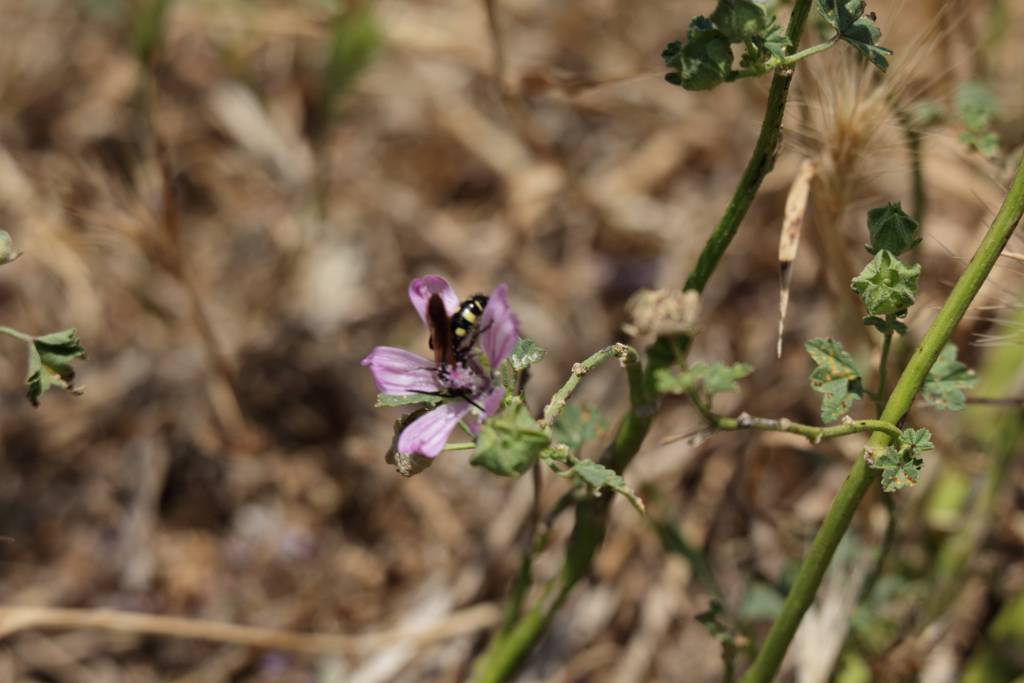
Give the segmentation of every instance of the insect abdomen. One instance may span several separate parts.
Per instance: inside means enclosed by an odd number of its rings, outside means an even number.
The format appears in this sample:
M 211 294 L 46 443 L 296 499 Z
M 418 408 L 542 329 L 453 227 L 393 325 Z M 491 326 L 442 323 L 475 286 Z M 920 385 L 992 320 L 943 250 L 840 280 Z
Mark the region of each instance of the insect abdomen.
M 451 319 L 451 330 L 457 347 L 462 347 L 464 341 L 474 339 L 474 331 L 481 318 L 488 301 L 488 297 L 478 294 L 461 302 L 458 309 Z

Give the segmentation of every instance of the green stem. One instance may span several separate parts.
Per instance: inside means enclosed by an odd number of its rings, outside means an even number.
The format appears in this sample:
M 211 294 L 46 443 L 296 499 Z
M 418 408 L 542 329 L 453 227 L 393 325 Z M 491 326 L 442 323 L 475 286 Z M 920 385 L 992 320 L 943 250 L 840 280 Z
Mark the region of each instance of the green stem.
M 1024 159 L 1022 159 L 1006 198 L 971 261 L 959 279 L 898 380 L 881 415 L 882 421 L 898 424 L 910 408 L 929 370 L 952 334 L 990 272 L 1024 212 Z M 742 679 L 743 683 L 768 683 L 775 676 L 804 613 L 811 604 L 834 552 L 866 491 L 878 481 L 877 473 L 869 468 L 863 457 L 854 463 L 846 480 L 839 490 L 805 558 L 798 575 L 778 617 L 753 663 Z M 888 445 L 891 436 L 883 432 L 875 432 L 865 449 L 865 455 L 880 451 Z
M 25 342 L 30 343 L 34 342 L 32 336 L 21 332 L 12 328 L 4 326 L 0 326 L 0 333 L 4 334 Z
M 561 388 L 557 390 L 543 410 L 543 416 L 539 423 L 543 429 L 550 430 L 557 418 L 565 407 L 570 396 L 585 375 L 595 368 L 611 358 L 616 357 L 626 369 L 629 376 L 630 392 L 631 398 L 637 398 L 635 385 L 641 375 L 639 355 L 636 350 L 625 344 L 618 343 L 607 347 L 593 354 L 582 362 L 574 364 L 569 378 Z
M 575 525 L 566 549 L 566 556 L 561 574 L 548 585 L 545 596 L 555 595 L 556 599 L 541 600 L 535 607 L 527 611 L 509 631 L 496 633 L 485 651 L 476 662 L 473 680 L 477 683 L 498 683 L 508 678 L 538 640 L 556 611 L 577 581 L 588 573 L 591 562 L 604 536 L 608 508 L 612 495 L 577 504 Z M 685 284 L 685 289 L 702 291 L 738 230 L 765 177 L 772 170 L 781 138 L 781 128 L 793 72 L 787 69 L 774 72 L 769 92 L 765 115 L 754 150 L 723 217 L 712 232 Z M 660 339 L 648 349 L 648 361 L 642 369 L 639 364 L 626 366 L 630 384 L 631 407 L 618 424 L 613 440 L 601 458 L 603 463 L 621 473 L 637 453 L 652 423 L 655 408 L 654 371 L 683 359 L 690 342 L 688 337 Z M 798 47 L 813 0 L 796 0 L 791 13 L 787 33 L 791 45 Z
M 875 401 L 879 414 L 883 409 L 886 398 L 887 369 L 893 335 L 891 330 L 885 333 L 879 364 L 879 385 L 875 397 Z
M 726 249 L 737 232 L 763 180 L 773 167 L 781 137 L 783 116 L 793 74 L 791 70 L 779 70 L 773 75 L 765 115 L 755 148 L 730 202 L 722 218 L 708 239 L 693 270 L 687 280 L 684 289 L 702 291 Z M 787 34 L 792 45 L 797 46 L 812 4 L 811 0 L 797 0 L 793 8 Z
M 792 422 L 785 418 L 779 419 L 761 418 L 742 414 L 736 418 L 714 416 L 713 427 L 722 430 L 740 430 L 749 429 L 765 431 L 793 433 L 806 437 L 813 445 L 825 440 L 865 432 L 882 432 L 896 439 L 900 434 L 900 429 L 894 424 L 880 420 L 871 419 L 851 421 L 838 425 L 827 427 L 820 427 Z
M 709 406 L 696 391 L 690 391 L 689 396 L 694 405 L 713 429 L 733 431 L 749 429 L 764 431 L 794 433 L 805 437 L 814 445 L 823 440 L 865 432 L 884 432 L 897 439 L 902 431 L 894 424 L 879 420 L 856 420 L 848 419 L 840 425 L 824 427 L 796 423 L 786 418 L 777 419 L 754 417 L 744 413 L 735 418 L 719 416 L 711 411 Z
M 833 39 L 810 47 L 796 53 L 779 58 L 772 58 L 757 68 L 733 72 L 729 80 L 735 80 L 741 78 L 760 76 L 776 69 L 786 69 L 791 67 L 802 60 L 831 48 L 837 44 L 839 37 L 838 35 Z

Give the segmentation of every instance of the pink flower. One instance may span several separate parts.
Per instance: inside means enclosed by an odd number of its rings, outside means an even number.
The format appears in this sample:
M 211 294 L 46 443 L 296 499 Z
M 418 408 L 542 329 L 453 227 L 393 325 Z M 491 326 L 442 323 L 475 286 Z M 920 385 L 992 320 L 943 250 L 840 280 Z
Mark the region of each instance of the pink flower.
M 477 435 L 481 421 L 494 414 L 500 407 L 505 391 L 496 381 L 497 367 L 510 355 L 518 336 L 518 321 L 508 305 L 508 286 L 500 283 L 490 296 L 477 326 L 479 333 L 476 341 L 486 359 L 486 366 L 471 352 L 454 365 L 439 364 L 413 353 L 393 347 L 376 347 L 361 363 L 370 370 L 378 390 L 383 394 L 403 396 L 418 394 L 440 395 L 449 399 L 409 423 L 398 437 L 397 450 L 402 455 L 417 454 L 432 458 L 442 451 L 452 431 L 463 421 L 471 432 Z M 449 317 L 458 311 L 460 300 L 446 280 L 440 276 L 430 275 L 411 281 L 408 296 L 422 321 L 427 325 L 427 308 L 430 298 L 436 294 L 441 298 Z

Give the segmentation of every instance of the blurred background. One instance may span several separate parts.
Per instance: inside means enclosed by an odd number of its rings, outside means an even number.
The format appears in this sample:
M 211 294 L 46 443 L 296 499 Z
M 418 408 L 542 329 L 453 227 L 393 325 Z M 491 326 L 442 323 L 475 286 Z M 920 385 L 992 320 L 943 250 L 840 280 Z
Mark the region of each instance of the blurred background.
M 534 499 L 530 479 L 506 480 L 470 466 L 465 452 L 445 453 L 424 473 L 406 480 L 384 461 L 397 410 L 374 410 L 375 388 L 359 361 L 378 343 L 427 354 L 427 336 L 405 295 L 411 277 L 443 273 L 462 297 L 508 281 L 524 334 L 549 350 L 526 390 L 531 407 L 539 409 L 577 361 L 622 336 L 623 303 L 638 287 L 680 287 L 730 197 L 757 136 L 769 79 L 748 80 L 700 94 L 665 84 L 659 54 L 711 0 L 381 0 L 369 4 L 324 0 L 0 0 L 0 223 L 26 255 L 0 270 L 0 323 L 35 334 L 76 326 L 90 357 L 78 367 L 81 397 L 51 391 L 36 410 L 23 398 L 24 352 L 16 341 L 3 338 L 0 378 L 0 682 L 460 681 L 481 648 L 518 564 Z M 692 359 L 754 364 L 755 374 L 715 404 L 718 411 L 817 422 L 820 396 L 810 390 L 804 341 L 817 335 L 838 337 L 869 368 L 880 340 L 863 328 L 847 282 L 867 262 L 865 210 L 894 200 L 922 219 L 922 292 L 897 360 L 913 349 L 996 211 L 1024 140 L 1024 5 L 1010 0 L 871 0 L 894 64 L 883 80 L 844 45 L 799 65 L 777 164 L 707 289 Z M 785 680 L 1011 681 L 1024 673 L 1024 471 L 1019 460 L 1024 367 L 1024 264 L 1006 259 L 955 335 L 963 359 L 980 372 L 979 398 L 1018 398 L 949 414 L 918 406 L 910 420 L 933 430 L 935 443 L 918 486 L 894 496 L 868 495 L 786 663 Z M 795 568 L 863 439 L 810 444 L 790 435 L 728 432 L 701 443 L 678 438 L 702 426 L 684 401 L 668 400 L 626 478 L 648 503 L 646 519 L 618 500 L 590 583 L 579 586 L 521 672 L 518 681 L 718 681 L 723 677 L 722 640 L 741 654 L 770 626 Z M 44 629 L 17 625 L 18 606 L 109 608 L 311 633 L 354 634 L 450 623 L 474 607 L 478 625 L 424 644 L 383 640 L 358 648 L 248 647 L 47 622 Z M 786 192 L 807 157 L 820 163 L 793 281 L 782 358 L 775 355 L 779 309 L 778 240 Z M 575 399 L 612 425 L 624 407 L 624 376 L 611 365 L 587 377 Z M 535 570 L 540 579 L 557 570 L 572 517 L 564 514 Z M 718 598 L 729 635 L 713 634 L 696 619 Z M 549 509 L 567 485 L 546 472 L 540 504 Z M 804 45 L 825 33 L 812 22 Z

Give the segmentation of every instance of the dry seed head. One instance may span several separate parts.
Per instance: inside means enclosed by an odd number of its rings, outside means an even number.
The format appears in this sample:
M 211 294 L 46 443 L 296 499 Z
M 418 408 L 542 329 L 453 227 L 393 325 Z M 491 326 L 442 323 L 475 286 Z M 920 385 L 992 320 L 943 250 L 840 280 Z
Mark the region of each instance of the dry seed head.
M 623 325 L 623 331 L 633 337 L 651 334 L 657 336 L 668 335 L 693 334 L 696 330 L 699 314 L 699 295 L 696 291 L 658 290 L 642 289 L 633 294 L 626 304 L 626 311 L 631 321 Z

